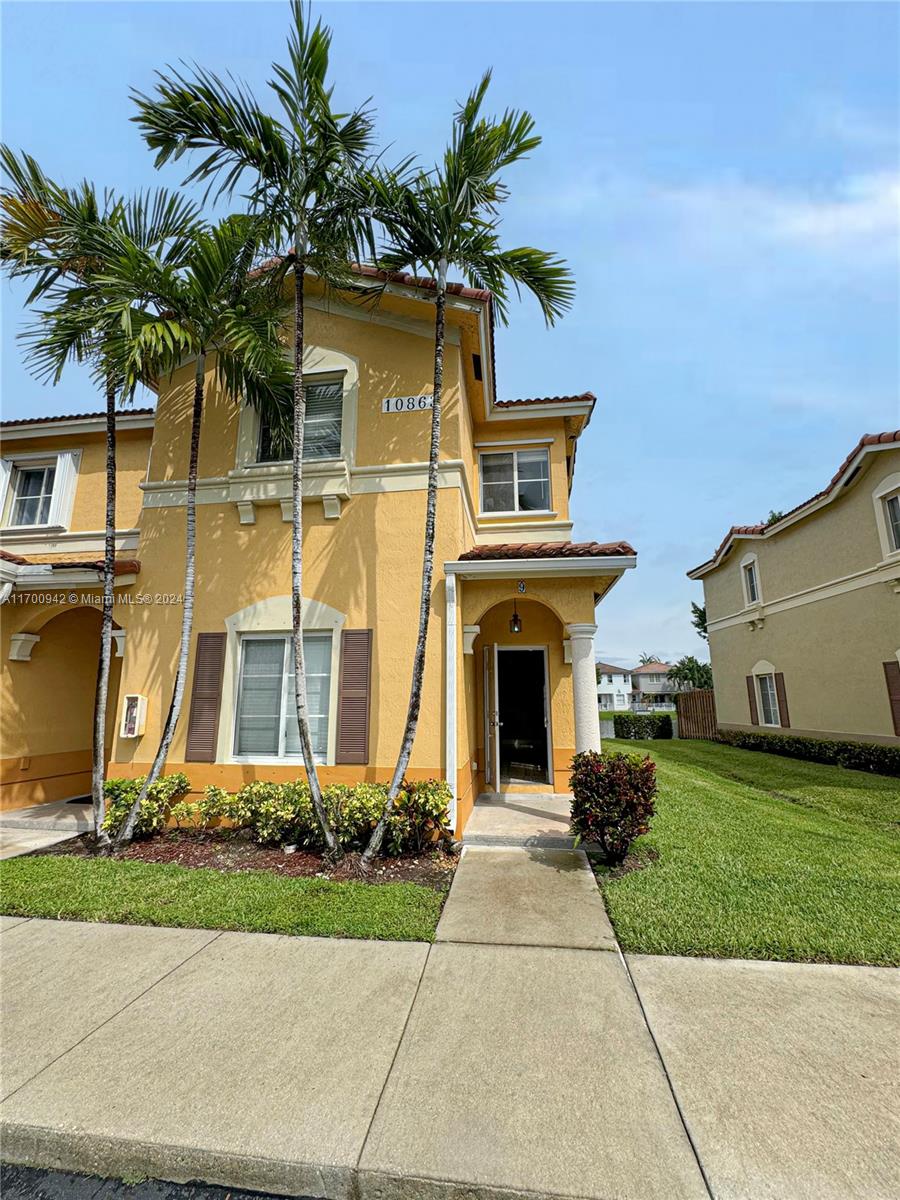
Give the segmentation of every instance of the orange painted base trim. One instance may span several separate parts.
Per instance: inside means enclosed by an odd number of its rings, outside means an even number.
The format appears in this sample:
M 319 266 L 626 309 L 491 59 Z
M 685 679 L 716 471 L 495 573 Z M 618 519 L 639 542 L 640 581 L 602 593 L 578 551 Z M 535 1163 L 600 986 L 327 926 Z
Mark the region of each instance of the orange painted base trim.
M 248 783 L 260 780 L 275 783 L 291 782 L 304 777 L 303 767 L 298 764 L 282 766 L 277 765 L 240 763 L 223 764 L 168 761 L 163 774 L 182 772 L 188 776 L 191 784 L 191 794 L 200 794 L 210 785 L 221 787 L 230 792 L 235 792 Z M 362 782 L 388 782 L 394 769 L 392 764 L 383 766 L 355 766 L 349 765 L 319 766 L 318 775 L 322 785 L 343 784 L 351 785 Z M 149 764 L 140 762 L 122 763 L 109 763 L 108 777 L 133 778 L 146 773 Z M 412 781 L 444 778 L 443 767 L 436 765 L 429 768 L 410 768 L 405 776 Z
M 0 760 L 0 811 L 6 812 L 44 803 L 51 803 L 69 799 L 91 792 L 91 751 L 86 749 L 55 754 L 11 757 Z

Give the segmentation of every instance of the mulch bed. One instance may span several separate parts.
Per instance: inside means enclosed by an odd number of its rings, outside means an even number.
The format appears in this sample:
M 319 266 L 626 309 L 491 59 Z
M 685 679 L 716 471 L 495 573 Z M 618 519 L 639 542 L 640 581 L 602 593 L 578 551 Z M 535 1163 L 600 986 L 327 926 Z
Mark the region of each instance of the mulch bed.
M 320 856 L 300 849 L 289 854 L 280 848 L 259 846 L 242 833 L 174 829 L 148 839 L 134 842 L 118 855 L 119 859 L 174 865 L 189 868 L 199 867 L 232 872 L 266 870 L 282 876 L 326 878 L 338 881 L 359 879 L 354 856 L 349 856 L 334 867 L 326 865 Z M 439 848 L 417 856 L 380 857 L 363 881 L 374 884 L 408 882 L 442 891 L 449 886 L 458 861 L 458 857 Z M 84 834 L 76 839 L 56 844 L 33 853 L 84 857 L 96 857 L 93 835 Z

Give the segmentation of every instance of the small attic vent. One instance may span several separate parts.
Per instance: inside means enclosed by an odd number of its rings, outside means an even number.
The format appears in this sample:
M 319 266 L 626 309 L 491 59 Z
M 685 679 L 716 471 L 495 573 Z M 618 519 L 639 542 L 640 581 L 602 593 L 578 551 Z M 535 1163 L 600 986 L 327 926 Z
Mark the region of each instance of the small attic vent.
M 473 353 L 472 358 L 474 377 L 476 381 L 482 381 L 483 377 L 482 370 L 482 363 L 480 354 Z

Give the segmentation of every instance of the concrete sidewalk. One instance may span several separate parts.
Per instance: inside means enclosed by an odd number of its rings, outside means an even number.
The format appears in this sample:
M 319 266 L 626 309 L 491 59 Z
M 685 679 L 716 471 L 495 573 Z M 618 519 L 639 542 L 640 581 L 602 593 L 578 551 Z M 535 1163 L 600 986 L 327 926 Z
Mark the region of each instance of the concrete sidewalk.
M 345 1200 L 759 1200 L 895 1200 L 900 1184 L 892 1137 L 897 971 L 620 956 L 580 852 L 466 848 L 434 944 L 349 941 L 5 918 L 0 924 L 3 994 L 3 1153 L 6 1160 L 110 1176 L 130 1174 Z

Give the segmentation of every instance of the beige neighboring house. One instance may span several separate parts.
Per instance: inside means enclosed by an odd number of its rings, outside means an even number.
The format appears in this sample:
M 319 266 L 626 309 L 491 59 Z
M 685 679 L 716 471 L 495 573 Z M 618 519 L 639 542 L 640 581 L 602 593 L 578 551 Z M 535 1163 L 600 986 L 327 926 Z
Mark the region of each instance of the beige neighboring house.
M 900 429 L 862 437 L 824 490 L 770 524 L 732 527 L 712 558 L 687 574 L 703 581 L 718 723 L 724 730 L 789 729 L 795 734 L 900 745 Z

